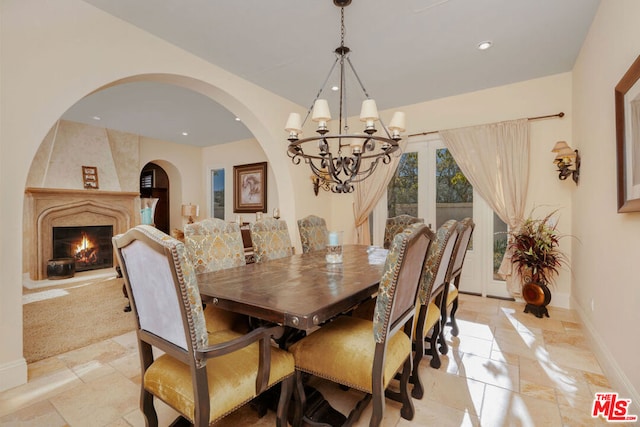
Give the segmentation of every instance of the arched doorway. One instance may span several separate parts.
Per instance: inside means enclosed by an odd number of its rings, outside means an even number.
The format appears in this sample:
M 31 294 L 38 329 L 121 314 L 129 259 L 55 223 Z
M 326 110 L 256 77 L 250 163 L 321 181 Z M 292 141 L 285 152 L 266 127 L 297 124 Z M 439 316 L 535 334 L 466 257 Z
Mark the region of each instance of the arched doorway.
M 170 234 L 170 194 L 169 189 L 170 185 L 168 175 L 162 167 L 154 163 L 150 162 L 145 165 L 142 170 L 140 176 L 140 194 L 141 198 L 159 198 L 155 211 L 154 223 L 157 228 L 167 234 Z

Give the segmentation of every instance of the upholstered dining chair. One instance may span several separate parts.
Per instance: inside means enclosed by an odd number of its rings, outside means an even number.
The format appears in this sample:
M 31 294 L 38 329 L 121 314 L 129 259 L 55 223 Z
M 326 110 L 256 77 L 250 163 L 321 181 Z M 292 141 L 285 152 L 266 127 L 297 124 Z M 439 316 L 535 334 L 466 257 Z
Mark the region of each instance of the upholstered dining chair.
M 263 220 L 257 221 L 251 224 L 251 236 L 254 254 L 256 263 L 267 261 L 293 255 L 293 250 L 287 225 L 285 221 L 273 218 L 264 218 Z
M 297 221 L 298 225 L 302 248 L 302 253 L 307 253 L 313 251 L 323 250 L 326 248 L 328 236 L 328 231 L 325 219 L 314 215 L 309 215 Z
M 411 421 L 414 414 L 414 406 L 407 390 L 412 366 L 412 349 L 411 340 L 417 293 L 428 249 L 434 234 L 423 224 L 415 224 L 395 236 L 388 254 L 379 287 L 374 316 L 371 320 L 345 315 L 337 318 L 293 344 L 289 349 L 295 358 L 296 370 L 296 396 L 300 404 L 296 406 L 293 426 L 301 426 L 302 414 L 306 401 L 302 379 L 303 372 L 330 380 L 365 393 L 364 397 L 348 415 L 346 426 L 357 420 L 368 403 L 373 399 L 373 411 L 369 426 L 379 426 L 382 420 L 385 406 L 385 392 L 391 380 L 401 371 L 399 397 L 402 403 L 401 416 Z
M 245 265 L 245 259 L 242 235 L 238 224 L 215 218 L 208 218 L 195 223 L 185 224 L 184 229 L 184 241 L 187 258 L 193 263 L 196 273 L 206 273 Z M 218 329 L 231 329 L 241 332 L 245 332 L 249 324 L 248 317 L 219 308 L 207 303 L 204 312 L 208 332 L 212 332 Z
M 452 326 L 451 332 L 453 336 L 458 336 L 459 330 L 455 317 L 458 307 L 458 300 L 460 280 L 465 258 L 475 226 L 475 224 L 471 218 L 467 217 L 462 220 L 458 223 L 458 237 L 454 251 L 454 259 L 452 267 L 447 280 L 448 286 L 446 305 L 446 309 L 443 315 L 443 323 Z M 449 314 L 449 320 L 447 323 L 447 310 L 451 307 Z
M 393 239 L 396 234 L 403 231 L 408 225 L 416 223 L 424 223 L 424 219 L 411 216 L 409 215 L 404 214 L 393 217 L 386 219 L 384 238 L 383 243 L 383 248 L 388 249 Z
M 444 353 L 448 351 L 442 328 L 442 313 L 447 295 L 447 279 L 452 263 L 452 256 L 457 237 L 457 221 L 449 220 L 437 229 L 435 240 L 431 246 L 427 255 L 422 281 L 418 296 L 419 308 L 415 339 L 416 351 L 416 360 L 414 366 L 414 374 L 412 378 L 414 385 L 413 397 L 421 396 L 421 386 L 417 371 L 419 363 L 425 352 L 424 342 L 428 340 L 430 344 L 428 351 L 432 357 L 430 365 L 437 370 L 441 364 L 438 352 L 438 343 L 440 343 L 440 352 Z M 434 329 L 431 336 L 425 337 L 430 329 Z
M 286 426 L 288 407 L 293 386 L 294 362 L 292 355 L 271 345 L 271 338 L 280 332 L 279 328 L 259 328 L 244 335 L 228 330 L 221 330 L 211 334 L 207 334 L 200 296 L 193 266 L 186 256 L 183 243 L 150 226 L 141 225 L 113 238 L 113 245 L 130 297 L 137 324 L 137 336 L 141 366 L 141 390 L 140 405 L 147 426 L 158 426 L 158 421 L 153 401 L 155 397 L 169 405 L 195 426 L 207 426 L 238 408 L 275 384 L 282 383 L 281 392 L 277 409 L 277 426 Z M 153 348 L 160 350 L 162 355 L 155 358 Z

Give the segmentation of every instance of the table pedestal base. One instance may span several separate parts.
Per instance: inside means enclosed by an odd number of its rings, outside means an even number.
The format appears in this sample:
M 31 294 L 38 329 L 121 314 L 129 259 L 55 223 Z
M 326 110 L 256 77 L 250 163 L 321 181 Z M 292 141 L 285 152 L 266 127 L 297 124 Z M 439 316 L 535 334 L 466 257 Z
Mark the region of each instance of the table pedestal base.
M 311 387 L 305 386 L 306 404 L 303 422 L 311 426 L 328 427 L 343 426 L 347 419 L 346 416 L 334 409 L 319 391 Z

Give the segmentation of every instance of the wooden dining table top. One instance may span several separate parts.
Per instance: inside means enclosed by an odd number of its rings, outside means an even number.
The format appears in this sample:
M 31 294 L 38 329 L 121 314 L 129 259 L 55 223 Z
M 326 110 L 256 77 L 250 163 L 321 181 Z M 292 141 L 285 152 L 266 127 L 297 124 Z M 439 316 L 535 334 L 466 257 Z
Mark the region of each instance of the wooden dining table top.
M 197 279 L 201 295 L 204 301 L 224 309 L 302 330 L 308 330 L 350 309 L 375 294 L 382 276 L 387 250 L 361 245 L 344 245 L 343 250 L 343 262 L 339 264 L 328 264 L 325 259 L 325 251 L 318 251 L 212 272 L 198 274 Z

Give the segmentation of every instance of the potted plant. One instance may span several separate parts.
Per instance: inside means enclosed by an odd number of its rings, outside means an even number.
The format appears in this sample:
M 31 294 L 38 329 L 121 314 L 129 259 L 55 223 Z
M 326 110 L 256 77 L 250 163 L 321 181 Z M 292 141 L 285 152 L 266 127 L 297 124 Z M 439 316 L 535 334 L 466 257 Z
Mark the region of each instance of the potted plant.
M 561 237 L 556 228 L 558 222 L 553 220 L 553 216 L 557 211 L 553 211 L 541 219 L 527 218 L 520 227 L 508 233 L 510 238 L 508 246 L 512 254 L 511 260 L 523 282 L 522 295 L 527 304 L 524 311 L 533 313 L 538 317 L 545 315 L 549 317 L 546 307 L 551 299 L 551 293 L 548 286 L 553 284 L 560 268 L 567 263 L 564 253 L 559 248 L 559 241 Z

